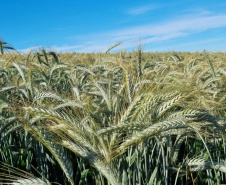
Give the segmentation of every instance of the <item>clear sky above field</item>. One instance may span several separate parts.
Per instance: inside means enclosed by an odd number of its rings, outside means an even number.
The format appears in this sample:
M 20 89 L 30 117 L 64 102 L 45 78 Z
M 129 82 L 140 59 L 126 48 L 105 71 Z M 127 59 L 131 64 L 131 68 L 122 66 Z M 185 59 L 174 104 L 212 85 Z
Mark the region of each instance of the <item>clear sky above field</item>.
M 140 42 L 145 51 L 200 51 L 204 50 L 211 51 L 226 51 L 226 1 L 222 0 L 177 0 L 173 1 L 165 0 L 160 1 L 154 0 L 104 0 L 37 0 L 2 0 L 0 4 L 1 9 L 0 30 L 0 38 L 11 44 L 17 49 L 22 52 L 44 47 L 56 51 L 64 52 L 68 51 L 85 52 L 95 52 L 104 51 L 111 46 L 118 42 L 124 42 L 112 51 L 117 51 L 123 49 L 130 51 L 137 48 Z

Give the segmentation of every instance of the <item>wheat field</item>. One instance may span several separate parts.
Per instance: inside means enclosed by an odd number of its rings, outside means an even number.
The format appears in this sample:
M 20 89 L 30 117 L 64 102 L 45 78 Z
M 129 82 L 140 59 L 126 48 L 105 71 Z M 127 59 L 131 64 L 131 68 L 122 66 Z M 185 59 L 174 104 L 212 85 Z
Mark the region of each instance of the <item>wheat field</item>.
M 195 53 L 184 52 L 150 53 L 143 52 L 140 48 L 136 51 L 129 52 L 123 51 L 115 53 L 108 53 L 114 46 L 103 53 L 59 53 L 42 50 L 28 54 L 2 53 L 0 57 L 0 184 L 55 184 L 88 185 L 92 184 L 103 185 L 107 184 L 118 185 L 191 185 L 213 185 L 226 183 L 226 53 L 213 53 L 204 51 Z

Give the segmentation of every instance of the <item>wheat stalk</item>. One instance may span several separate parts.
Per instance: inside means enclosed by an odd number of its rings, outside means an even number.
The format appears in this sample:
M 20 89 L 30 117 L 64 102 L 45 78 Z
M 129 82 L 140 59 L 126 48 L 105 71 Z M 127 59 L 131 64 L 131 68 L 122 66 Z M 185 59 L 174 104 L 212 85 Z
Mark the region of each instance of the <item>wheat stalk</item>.
M 154 136 L 164 131 L 172 129 L 185 128 L 187 127 L 186 122 L 185 124 L 184 120 L 172 120 L 170 121 L 165 121 L 154 124 L 151 126 L 147 128 L 140 132 L 135 133 L 129 138 L 124 141 L 119 148 L 119 150 L 123 150 L 128 147 L 128 146 L 133 145 L 145 140 L 146 139 Z

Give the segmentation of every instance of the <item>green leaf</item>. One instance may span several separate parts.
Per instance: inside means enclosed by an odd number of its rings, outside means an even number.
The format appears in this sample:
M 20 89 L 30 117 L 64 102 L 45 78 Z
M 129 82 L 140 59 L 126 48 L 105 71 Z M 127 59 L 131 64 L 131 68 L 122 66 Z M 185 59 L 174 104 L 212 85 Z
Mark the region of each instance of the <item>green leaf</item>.
M 128 167 L 131 167 L 135 161 L 137 156 L 137 152 L 132 153 L 134 154 L 129 158 L 129 164 L 130 166 Z
M 89 172 L 89 169 L 84 170 L 81 174 L 81 178 L 79 184 L 80 185 L 84 184 L 82 183 L 85 182 L 85 178 L 86 178 Z
M 127 185 L 128 183 L 128 179 L 127 174 L 124 168 L 123 170 L 123 176 L 122 181 L 122 185 Z
M 23 166 L 25 166 L 25 163 L 23 159 L 21 162 L 22 167 Z
M 148 184 L 151 185 L 155 184 L 154 183 L 154 180 L 156 176 L 158 168 L 159 167 L 155 167 L 155 168 L 151 176 Z
M 161 185 L 162 184 L 160 179 L 157 184 L 157 185 Z

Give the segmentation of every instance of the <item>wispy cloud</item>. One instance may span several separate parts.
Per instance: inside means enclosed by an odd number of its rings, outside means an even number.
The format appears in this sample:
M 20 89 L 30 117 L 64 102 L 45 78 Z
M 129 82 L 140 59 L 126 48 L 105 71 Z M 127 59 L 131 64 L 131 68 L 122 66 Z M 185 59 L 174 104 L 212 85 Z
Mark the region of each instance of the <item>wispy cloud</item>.
M 132 8 L 126 10 L 126 13 L 132 15 L 138 15 L 147 13 L 149 11 L 158 8 L 154 5 L 143 5 L 145 6 L 141 6 Z
M 51 51 L 60 52 L 64 52 L 75 51 L 76 49 L 80 49 L 84 47 L 83 45 L 74 45 L 68 46 L 70 45 L 58 46 L 54 45 L 50 47 L 38 46 L 31 47 L 24 49 L 17 50 L 22 53 L 35 52 L 40 50 L 44 48 L 46 49 L 44 50 Z
M 182 18 L 174 20 L 171 20 L 166 22 L 153 25 L 154 24 L 148 24 L 140 26 L 137 26 L 119 30 L 114 31 L 109 34 L 114 37 L 129 37 L 133 36 L 146 37 L 153 36 L 166 35 L 179 32 L 188 34 L 189 33 L 198 32 L 209 29 L 214 28 L 225 27 L 226 25 L 226 14 L 222 14 L 224 15 L 216 15 L 202 16 L 196 15 Z
M 220 37 L 209 39 L 204 38 L 204 39 L 196 41 L 189 41 L 185 43 L 175 43 L 172 45 L 164 47 L 165 46 L 158 47 L 153 49 L 152 51 L 159 51 L 157 50 L 166 51 L 172 50 L 179 51 L 191 51 L 192 48 L 195 48 L 195 50 L 192 50 L 193 51 L 203 51 L 204 49 L 208 51 L 210 48 L 210 51 L 215 51 L 215 52 L 224 50 L 226 49 L 222 48 L 222 44 L 219 44 L 219 41 L 223 41 L 225 44 L 226 38 L 226 36 Z M 204 46 L 205 46 L 205 48 L 201 48 Z M 217 48 L 216 46 L 217 43 Z
M 91 40 L 94 42 L 90 43 L 93 46 L 88 48 L 96 49 L 93 44 L 97 44 L 96 47 L 101 48 L 98 46 L 106 46 L 106 43 L 110 43 L 107 45 L 110 45 L 120 41 L 124 41 L 126 43 L 123 45 L 126 49 L 132 47 L 140 40 L 146 44 L 151 43 L 165 41 L 172 39 L 175 39 L 181 37 L 188 36 L 208 30 L 218 28 L 226 27 L 226 14 L 214 15 L 201 12 L 198 14 L 192 14 L 181 16 L 180 18 L 176 18 L 172 20 L 167 21 L 156 24 L 147 24 L 139 26 L 129 27 L 122 29 L 112 31 L 98 34 L 90 35 L 86 35 L 78 39 L 85 42 Z
M 197 14 L 185 14 L 178 17 L 174 19 L 168 20 L 153 24 L 149 23 L 143 25 L 128 27 L 116 30 L 101 33 L 85 35 L 79 35 L 75 37 L 71 37 L 67 38 L 71 42 L 73 41 L 80 44 L 78 45 L 52 46 L 52 49 L 58 52 L 70 51 L 85 52 L 103 52 L 107 50 L 110 46 L 118 42 L 122 41 L 125 43 L 115 49 L 129 49 L 137 47 L 139 40 L 141 40 L 149 49 L 150 43 L 159 43 L 165 41 L 169 41 L 173 39 L 190 36 L 209 30 L 217 28 L 226 28 L 226 14 L 216 14 L 205 12 L 200 12 Z M 25 51 L 30 49 L 20 50 Z
M 70 45 L 66 45 L 62 46 L 58 47 L 60 46 L 53 46 L 48 49 L 51 50 L 58 52 L 73 51 L 75 50 L 83 47 L 83 45 L 74 45 L 68 46 Z
M 44 47 L 42 46 L 32 46 L 34 47 L 30 47 L 25 49 L 19 49 L 18 51 L 22 53 L 28 53 L 32 51 L 32 52 L 40 50 L 40 49 Z

